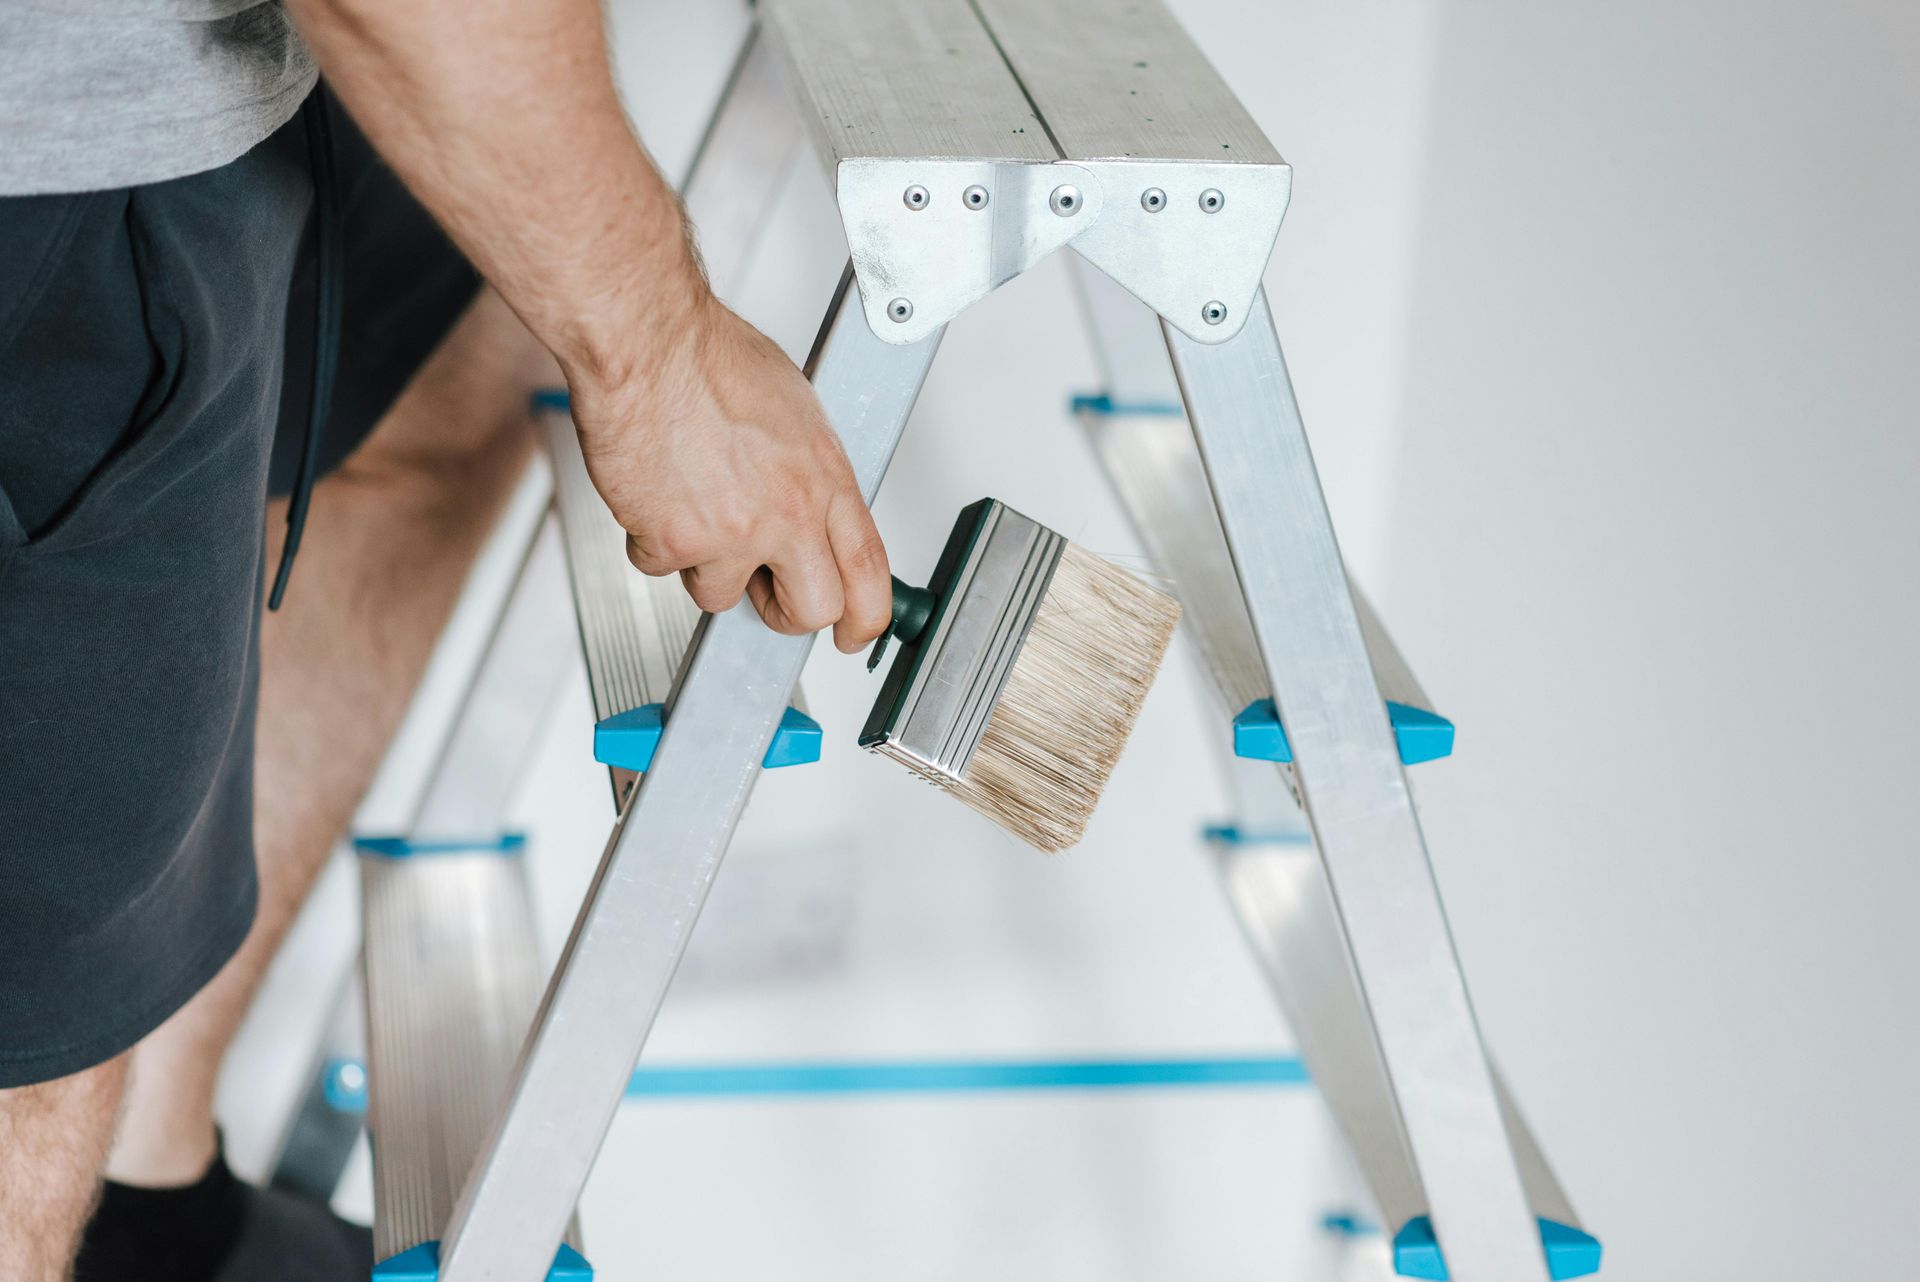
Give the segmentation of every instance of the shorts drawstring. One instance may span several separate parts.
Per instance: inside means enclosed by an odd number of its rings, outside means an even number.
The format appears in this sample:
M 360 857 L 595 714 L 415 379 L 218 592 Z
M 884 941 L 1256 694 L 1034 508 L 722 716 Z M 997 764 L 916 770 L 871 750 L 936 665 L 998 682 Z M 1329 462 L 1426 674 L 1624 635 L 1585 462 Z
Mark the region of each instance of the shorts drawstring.
M 343 257 L 334 148 L 325 83 L 318 82 L 302 108 L 309 161 L 315 189 L 314 224 L 316 236 L 315 326 L 311 390 L 300 461 L 290 500 L 287 535 L 268 603 L 270 611 L 280 608 L 304 529 L 315 478 L 319 448 L 330 404 L 340 342 Z

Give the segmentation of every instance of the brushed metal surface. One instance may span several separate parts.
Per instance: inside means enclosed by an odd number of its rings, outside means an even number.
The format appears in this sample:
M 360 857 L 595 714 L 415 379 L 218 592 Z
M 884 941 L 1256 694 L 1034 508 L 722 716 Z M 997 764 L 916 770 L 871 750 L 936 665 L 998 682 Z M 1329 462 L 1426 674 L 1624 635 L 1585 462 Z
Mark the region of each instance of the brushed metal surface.
M 369 855 L 361 861 L 370 1091 L 368 1125 L 373 1138 L 376 1257 L 382 1259 L 444 1234 L 455 1200 L 503 1100 L 543 982 L 521 861 L 513 857 L 481 853 L 418 856 L 397 861 Z
M 871 158 L 932 158 L 1050 162 L 1058 156 L 1044 128 L 967 0 L 762 0 L 759 12 L 785 55 L 801 99 L 801 112 L 830 171 L 843 160 Z
M 1281 165 L 1281 155 L 1170 12 L 1156 0 L 974 0 L 999 48 L 1067 159 L 1169 160 L 1252 165 Z M 1169 188 L 1170 204 L 1182 198 Z
M 549 408 L 540 414 L 554 477 L 555 508 L 560 521 L 596 720 L 664 700 L 700 615 L 676 577 L 654 578 L 640 574 L 626 557 L 626 534 L 590 480 L 571 417 L 564 411 Z

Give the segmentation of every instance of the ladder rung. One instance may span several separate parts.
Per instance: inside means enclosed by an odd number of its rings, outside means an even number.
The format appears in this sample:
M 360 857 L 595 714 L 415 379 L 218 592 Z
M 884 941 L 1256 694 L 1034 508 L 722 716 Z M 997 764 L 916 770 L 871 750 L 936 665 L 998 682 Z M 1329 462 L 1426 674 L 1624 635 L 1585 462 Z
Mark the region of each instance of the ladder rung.
M 650 704 L 601 720 L 594 729 L 594 759 L 612 767 L 639 772 L 646 772 L 664 727 L 665 711 L 663 704 Z M 818 762 L 821 754 L 823 734 L 820 724 L 796 708 L 788 707 L 761 764 L 766 769 Z
M 1601 1246 L 1597 1239 L 1578 1228 L 1543 1217 L 1536 1217 L 1550 1278 L 1557 1282 L 1595 1274 L 1600 1267 Z M 1421 1215 L 1407 1222 L 1396 1234 L 1392 1243 L 1394 1270 L 1401 1277 L 1447 1282 L 1449 1275 L 1429 1217 Z
M 654 578 L 635 571 L 626 554 L 626 533 L 593 487 L 573 429 L 568 394 L 560 388 L 536 392 L 532 406 L 546 426 L 554 478 L 554 502 L 559 515 L 595 712 L 594 759 L 622 771 L 645 771 L 664 725 L 667 697 L 701 615 L 676 578 Z M 798 689 L 765 760 L 767 767 L 803 764 L 819 760 L 822 736 L 819 725 L 808 716 Z
M 1389 699 L 1385 705 L 1395 735 L 1403 764 L 1412 765 L 1449 756 L 1453 748 L 1454 726 L 1449 720 L 1429 711 Z M 1232 719 L 1234 755 L 1244 758 L 1285 763 L 1292 761 L 1291 748 L 1271 698 L 1252 702 Z
M 376 1259 L 387 1260 L 440 1239 L 471 1167 L 497 1115 L 544 982 L 518 845 L 500 849 L 392 855 L 364 852 L 361 858 L 368 1033 L 369 1129 L 373 1139 Z
M 1169 403 L 1120 404 L 1103 395 L 1080 395 L 1071 402 L 1114 483 L 1156 569 L 1167 576 L 1184 607 L 1183 623 L 1196 643 L 1225 710 L 1234 718 L 1235 754 L 1261 760 L 1291 761 L 1291 753 L 1274 713 L 1265 670 L 1200 457 L 1182 410 Z M 1436 712 L 1361 592 L 1352 591 L 1377 681 L 1401 741 L 1403 761 L 1409 764 L 1448 755 L 1453 741 L 1453 724 Z

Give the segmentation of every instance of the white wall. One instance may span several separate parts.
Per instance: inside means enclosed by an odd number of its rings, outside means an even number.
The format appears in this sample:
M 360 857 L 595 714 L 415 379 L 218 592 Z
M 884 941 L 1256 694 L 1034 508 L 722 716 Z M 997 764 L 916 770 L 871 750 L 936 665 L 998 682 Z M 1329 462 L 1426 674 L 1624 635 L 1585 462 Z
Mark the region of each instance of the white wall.
M 1480 1011 L 1575 1198 L 1606 1240 L 1613 1279 L 1883 1277 L 1910 1272 L 1900 1235 L 1920 1194 L 1920 1109 L 1911 1084 L 1920 947 L 1910 920 L 1920 883 L 1912 810 L 1920 703 L 1912 661 L 1920 626 L 1920 376 L 1920 262 L 1914 247 L 1920 117 L 1920 8 L 1898 3 L 1452 3 L 1437 24 L 1413 290 L 1408 299 L 1385 605 L 1433 691 L 1462 724 L 1459 755 L 1423 791 L 1424 817 Z

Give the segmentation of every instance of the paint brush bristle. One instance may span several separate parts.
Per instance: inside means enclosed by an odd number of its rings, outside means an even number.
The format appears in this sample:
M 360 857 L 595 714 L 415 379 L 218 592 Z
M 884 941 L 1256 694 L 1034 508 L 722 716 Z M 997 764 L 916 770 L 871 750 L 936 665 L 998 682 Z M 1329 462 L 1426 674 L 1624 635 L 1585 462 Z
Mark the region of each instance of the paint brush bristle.
M 1036 848 L 1052 853 L 1079 841 L 1129 735 L 1173 635 L 1181 610 L 1175 598 L 1101 557 L 1071 544 L 1067 545 L 962 780 L 940 780 L 938 785 Z

